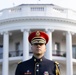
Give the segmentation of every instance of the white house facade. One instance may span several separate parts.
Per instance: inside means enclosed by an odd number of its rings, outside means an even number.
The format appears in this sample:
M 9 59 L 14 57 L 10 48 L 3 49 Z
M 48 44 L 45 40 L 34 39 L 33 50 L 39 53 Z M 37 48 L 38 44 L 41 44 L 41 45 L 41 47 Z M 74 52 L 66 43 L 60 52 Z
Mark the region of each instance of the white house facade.
M 32 53 L 29 42 L 28 41 L 28 35 L 33 31 L 40 30 L 44 31 L 48 34 L 50 38 L 48 44 L 46 45 L 47 49 L 46 54 L 45 52 L 45 57 L 48 59 L 56 61 L 60 63 L 60 71 L 61 75 L 76 75 L 76 11 L 69 9 L 64 8 L 51 4 L 23 4 L 12 8 L 4 9 L 0 11 L 0 75 L 15 75 L 15 71 L 17 64 L 21 61 L 25 61 L 32 57 Z

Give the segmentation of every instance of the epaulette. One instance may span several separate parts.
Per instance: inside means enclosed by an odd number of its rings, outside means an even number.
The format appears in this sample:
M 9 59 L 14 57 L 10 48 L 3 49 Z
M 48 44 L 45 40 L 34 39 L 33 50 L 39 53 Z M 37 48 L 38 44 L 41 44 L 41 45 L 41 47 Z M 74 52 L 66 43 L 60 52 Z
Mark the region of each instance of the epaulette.
M 18 64 L 19 64 L 23 61 L 19 61 Z
M 60 64 L 56 61 L 55 60 L 55 64 L 59 65 Z
M 56 75 L 60 75 L 59 63 L 57 62 L 55 62 L 56 68 Z

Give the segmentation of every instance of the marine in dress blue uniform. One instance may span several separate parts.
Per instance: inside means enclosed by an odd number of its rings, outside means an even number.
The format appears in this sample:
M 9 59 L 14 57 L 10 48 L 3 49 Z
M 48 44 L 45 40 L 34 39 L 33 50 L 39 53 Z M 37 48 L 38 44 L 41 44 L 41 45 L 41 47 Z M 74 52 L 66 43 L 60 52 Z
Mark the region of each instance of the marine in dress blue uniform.
M 47 59 L 43 56 L 40 58 L 39 59 L 34 56 L 32 56 L 32 58 L 26 61 L 24 61 L 18 64 L 15 72 L 15 75 L 60 75 L 59 63 L 58 65 L 58 63 Z M 37 32 L 33 32 L 29 35 L 28 39 L 32 46 L 32 44 L 40 44 L 44 43 L 47 44 L 49 40 L 49 38 L 47 34 L 41 31 L 35 31 Z

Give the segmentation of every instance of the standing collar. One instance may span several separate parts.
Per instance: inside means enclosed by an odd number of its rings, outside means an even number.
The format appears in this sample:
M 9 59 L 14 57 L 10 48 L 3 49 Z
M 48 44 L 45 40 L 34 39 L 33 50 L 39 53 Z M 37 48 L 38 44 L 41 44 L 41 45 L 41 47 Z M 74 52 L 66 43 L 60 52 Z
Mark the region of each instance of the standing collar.
M 39 59 L 33 56 L 32 58 L 34 61 L 35 62 L 41 62 L 45 59 L 44 56 L 40 58 Z

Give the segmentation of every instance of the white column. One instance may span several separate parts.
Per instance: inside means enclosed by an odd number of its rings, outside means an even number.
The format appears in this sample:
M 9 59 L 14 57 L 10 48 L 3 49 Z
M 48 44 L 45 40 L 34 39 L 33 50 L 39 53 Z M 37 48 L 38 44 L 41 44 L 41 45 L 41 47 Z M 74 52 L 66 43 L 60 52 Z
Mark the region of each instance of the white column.
M 52 30 L 48 29 L 49 30 L 46 30 L 47 35 L 48 33 L 49 39 L 49 40 L 46 46 L 46 50 L 45 57 L 48 59 L 52 60 Z
M 65 75 L 73 75 L 73 68 L 72 55 L 72 36 L 70 32 L 67 32 L 66 35 L 66 66 L 67 74 Z
M 24 29 L 23 32 L 23 61 L 25 61 L 29 59 L 29 44 L 28 40 L 29 30 L 28 29 Z
M 9 62 L 8 58 L 9 52 L 9 33 L 8 32 L 4 32 L 3 35 L 3 62 L 2 71 L 2 75 L 9 75 Z

